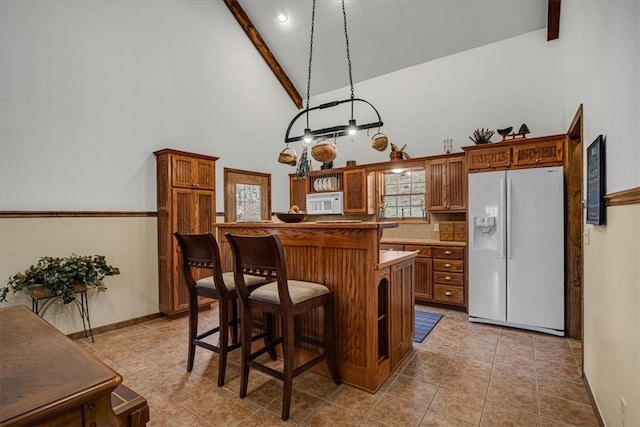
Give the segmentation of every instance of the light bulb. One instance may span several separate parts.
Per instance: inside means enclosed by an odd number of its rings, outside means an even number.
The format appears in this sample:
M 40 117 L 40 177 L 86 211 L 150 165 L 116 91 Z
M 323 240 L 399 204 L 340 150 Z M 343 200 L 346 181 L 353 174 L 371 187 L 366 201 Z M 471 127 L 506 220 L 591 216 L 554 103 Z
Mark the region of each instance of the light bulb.
M 355 135 L 357 131 L 356 127 L 356 123 L 355 119 L 351 119 L 350 121 L 349 119 L 348 134 L 351 135 Z
M 277 16 L 278 21 L 282 23 L 286 23 L 288 20 L 288 15 L 284 12 L 279 12 Z
M 309 128 L 307 128 L 304 130 L 304 134 L 303 139 L 305 143 L 309 143 L 312 142 L 313 138 L 313 137 Z

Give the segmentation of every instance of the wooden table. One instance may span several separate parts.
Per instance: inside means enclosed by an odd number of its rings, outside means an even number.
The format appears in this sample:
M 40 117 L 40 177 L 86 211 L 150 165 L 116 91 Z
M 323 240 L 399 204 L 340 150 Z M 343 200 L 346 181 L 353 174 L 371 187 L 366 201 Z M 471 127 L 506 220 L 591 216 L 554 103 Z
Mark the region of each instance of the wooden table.
M 399 365 L 411 350 L 414 333 L 414 262 L 415 252 L 396 251 L 379 253 L 379 241 L 384 228 L 397 227 L 397 223 L 380 222 L 338 223 L 305 222 L 289 224 L 288 223 L 216 223 L 224 272 L 232 270 L 232 256 L 230 247 L 224 236 L 225 232 L 248 235 L 277 234 L 281 239 L 287 259 L 288 279 L 301 280 L 322 283 L 334 292 L 337 330 L 336 342 L 339 373 L 343 382 L 374 393 Z M 317 314 L 309 313 L 296 318 L 296 325 L 306 336 L 313 336 L 322 323 Z M 325 365 L 321 364 L 316 369 L 321 369 Z
M 22 426 L 27 425 L 50 426 L 122 426 L 111 406 L 111 393 L 122 381 L 122 377 L 23 305 L 0 308 L 0 426 Z

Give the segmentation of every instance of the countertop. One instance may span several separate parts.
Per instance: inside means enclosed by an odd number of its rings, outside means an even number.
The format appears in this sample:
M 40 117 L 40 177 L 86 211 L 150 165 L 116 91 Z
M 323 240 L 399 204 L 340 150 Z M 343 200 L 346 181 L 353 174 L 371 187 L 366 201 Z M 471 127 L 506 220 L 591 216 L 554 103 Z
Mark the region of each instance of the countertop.
M 417 257 L 418 253 L 415 251 L 401 251 L 390 250 L 386 251 L 380 251 L 379 258 L 379 262 L 376 266 L 376 269 L 382 269 L 387 267 L 404 261 L 412 258 Z
M 467 241 L 443 241 L 435 239 L 415 238 L 406 238 L 394 237 L 392 238 L 384 237 L 380 239 L 380 243 L 389 244 L 405 244 L 439 246 L 450 246 L 467 247 Z
M 398 222 L 373 222 L 357 221 L 337 220 L 335 221 L 325 221 L 289 223 L 270 221 L 258 221 L 254 222 L 250 221 L 222 223 L 215 223 L 214 226 L 219 227 L 234 227 L 241 228 L 245 227 L 260 228 L 319 228 L 336 229 L 340 228 L 351 229 L 377 229 L 394 228 L 398 227 Z

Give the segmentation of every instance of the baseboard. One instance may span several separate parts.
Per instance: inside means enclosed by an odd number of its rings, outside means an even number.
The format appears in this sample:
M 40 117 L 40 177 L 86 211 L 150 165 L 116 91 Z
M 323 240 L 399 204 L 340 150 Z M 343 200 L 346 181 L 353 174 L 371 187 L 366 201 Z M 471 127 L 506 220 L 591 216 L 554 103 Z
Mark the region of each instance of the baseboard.
M 587 379 L 586 374 L 582 368 L 582 377 L 585 388 L 592 407 L 594 411 L 599 427 L 604 427 L 605 425 L 598 407 Z
M 95 328 L 92 328 L 93 335 L 111 331 L 119 329 L 141 323 L 156 319 L 162 317 L 162 313 L 155 313 L 153 314 L 110 324 Z M 85 334 L 83 330 L 75 333 L 69 334 L 66 336 L 74 340 L 85 338 Z

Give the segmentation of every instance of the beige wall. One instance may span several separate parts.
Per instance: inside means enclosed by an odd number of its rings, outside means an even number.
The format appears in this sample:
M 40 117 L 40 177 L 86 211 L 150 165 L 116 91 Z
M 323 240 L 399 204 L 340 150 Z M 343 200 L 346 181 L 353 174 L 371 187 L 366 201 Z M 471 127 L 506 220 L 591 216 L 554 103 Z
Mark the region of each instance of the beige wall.
M 585 237 L 584 255 L 584 370 L 600 411 L 607 426 L 620 426 L 620 397 L 624 398 L 628 406 L 626 426 L 640 426 L 640 206 L 636 205 L 608 207 L 607 212 L 606 226 L 585 225 Z
M 99 293 L 91 290 L 88 296 L 91 324 L 93 328 L 158 313 L 157 268 L 157 223 L 155 217 L 117 217 L 107 218 L 0 218 L 0 286 L 6 285 L 6 279 L 17 272 L 23 271 L 43 256 L 67 256 L 73 253 L 80 255 L 104 254 L 110 264 L 120 268 L 121 275 L 106 278 L 107 291 Z M 59 313 L 53 307 L 46 311 L 45 318 L 57 328 L 66 334 L 82 331 L 81 318 L 73 304 L 68 304 Z M 9 302 L 2 305 L 24 304 L 30 307 L 32 301 L 25 294 L 17 293 L 8 295 Z

